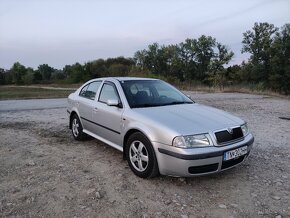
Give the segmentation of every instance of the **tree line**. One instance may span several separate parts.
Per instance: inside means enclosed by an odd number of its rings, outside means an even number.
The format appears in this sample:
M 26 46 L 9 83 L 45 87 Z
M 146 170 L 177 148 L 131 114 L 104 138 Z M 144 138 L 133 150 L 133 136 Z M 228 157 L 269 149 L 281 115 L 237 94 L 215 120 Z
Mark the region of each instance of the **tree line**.
M 165 79 L 171 81 L 188 82 L 189 81 L 210 86 L 250 85 L 254 85 L 260 89 L 268 89 L 285 94 L 290 94 L 290 24 L 286 24 L 280 28 L 268 23 L 255 23 L 252 29 L 243 33 L 242 48 L 241 53 L 250 53 L 250 58 L 239 65 L 228 66 L 234 55 L 230 48 L 217 41 L 214 37 L 203 35 L 196 39 L 187 39 L 179 44 L 167 45 L 160 45 L 157 43 L 150 44 L 147 48 L 136 52 L 132 58 L 117 57 L 117 58 L 100 59 L 82 64 L 78 63 L 64 66 L 63 69 L 56 69 L 46 64 L 39 65 L 37 69 L 26 67 L 17 62 L 8 70 L 0 69 L 0 84 L 24 84 L 53 83 L 57 82 L 64 83 L 79 83 L 94 78 L 109 76 L 151 76 Z

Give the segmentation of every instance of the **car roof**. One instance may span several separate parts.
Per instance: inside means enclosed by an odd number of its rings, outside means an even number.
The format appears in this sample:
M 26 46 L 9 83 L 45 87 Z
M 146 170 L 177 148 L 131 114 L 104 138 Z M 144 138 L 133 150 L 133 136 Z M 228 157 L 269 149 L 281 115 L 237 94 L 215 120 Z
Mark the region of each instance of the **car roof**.
M 92 80 L 117 80 L 121 82 L 122 81 L 142 80 L 159 80 L 157 79 L 151 78 L 135 77 L 104 77 L 100 78 L 96 78 Z

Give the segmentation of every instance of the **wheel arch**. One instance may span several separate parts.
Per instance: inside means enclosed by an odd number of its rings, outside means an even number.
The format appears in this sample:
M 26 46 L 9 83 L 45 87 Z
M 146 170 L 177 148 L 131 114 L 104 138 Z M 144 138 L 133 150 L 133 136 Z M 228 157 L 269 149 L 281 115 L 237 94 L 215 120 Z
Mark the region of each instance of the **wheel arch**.
M 150 141 L 149 137 L 142 131 L 141 130 L 136 128 L 131 128 L 133 129 L 129 129 L 124 136 L 123 141 L 123 158 L 125 161 L 127 157 L 126 156 L 126 147 L 127 141 L 131 135 L 137 132 L 140 132 L 142 134 Z

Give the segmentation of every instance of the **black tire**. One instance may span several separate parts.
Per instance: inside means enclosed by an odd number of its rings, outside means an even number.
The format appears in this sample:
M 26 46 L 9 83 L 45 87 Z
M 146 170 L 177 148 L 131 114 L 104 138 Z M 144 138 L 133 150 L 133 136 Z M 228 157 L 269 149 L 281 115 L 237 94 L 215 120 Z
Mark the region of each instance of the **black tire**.
M 83 133 L 83 128 L 79 118 L 76 114 L 74 114 L 71 119 L 71 128 L 72 134 L 74 138 L 74 139 L 80 141 L 85 139 L 87 134 Z
M 136 132 L 131 135 L 128 139 L 126 143 L 126 150 L 125 150 L 128 163 L 129 166 L 136 176 L 143 178 L 151 178 L 156 176 L 159 174 L 158 165 L 154 150 L 151 143 L 147 138 L 146 136 L 139 132 Z

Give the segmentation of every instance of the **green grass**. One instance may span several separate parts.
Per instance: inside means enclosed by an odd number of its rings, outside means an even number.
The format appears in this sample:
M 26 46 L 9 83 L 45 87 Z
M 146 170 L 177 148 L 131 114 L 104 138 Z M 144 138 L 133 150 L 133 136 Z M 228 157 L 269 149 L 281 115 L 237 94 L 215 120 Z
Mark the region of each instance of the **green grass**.
M 15 99 L 27 99 L 48 98 L 66 98 L 69 94 L 73 92 L 73 90 L 65 89 L 57 90 L 59 89 L 51 89 L 36 87 L 26 87 L 20 86 L 22 87 L 14 86 L 0 86 L 0 100 Z

